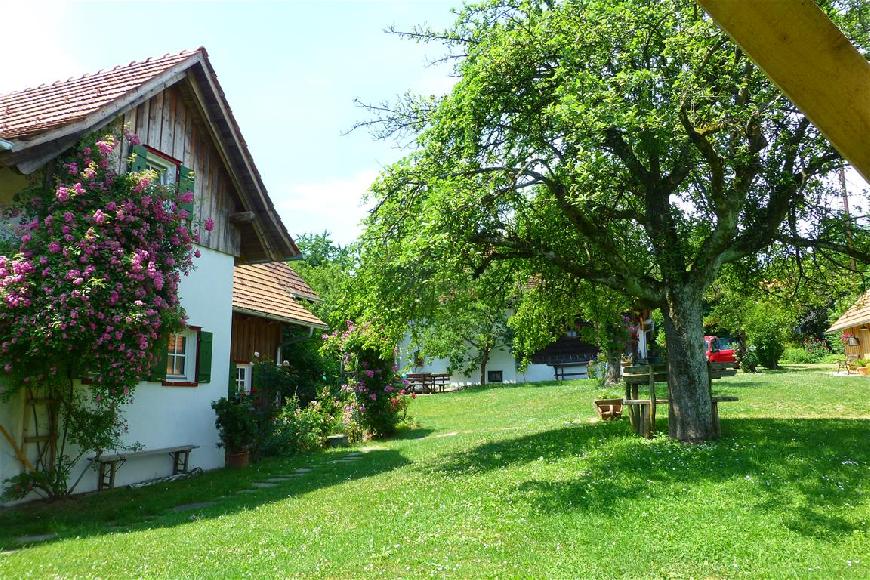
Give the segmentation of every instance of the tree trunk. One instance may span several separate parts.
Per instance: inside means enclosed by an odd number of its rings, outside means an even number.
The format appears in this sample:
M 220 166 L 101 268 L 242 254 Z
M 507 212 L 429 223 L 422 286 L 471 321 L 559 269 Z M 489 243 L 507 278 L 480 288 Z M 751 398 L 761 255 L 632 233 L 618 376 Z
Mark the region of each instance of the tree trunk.
M 490 356 L 491 349 L 486 349 L 482 351 L 482 357 L 480 367 L 480 385 L 482 386 L 486 384 L 486 369 Z
M 712 415 L 712 405 L 707 362 L 704 350 L 702 319 L 702 291 L 690 285 L 672 287 L 668 290 L 664 312 L 668 359 L 669 395 L 669 436 L 683 442 L 701 442 L 715 439 Z
M 615 349 L 605 349 L 605 355 L 607 363 L 607 368 L 605 376 L 605 384 L 609 386 L 618 384 L 621 380 L 620 366 L 621 364 L 621 354 Z

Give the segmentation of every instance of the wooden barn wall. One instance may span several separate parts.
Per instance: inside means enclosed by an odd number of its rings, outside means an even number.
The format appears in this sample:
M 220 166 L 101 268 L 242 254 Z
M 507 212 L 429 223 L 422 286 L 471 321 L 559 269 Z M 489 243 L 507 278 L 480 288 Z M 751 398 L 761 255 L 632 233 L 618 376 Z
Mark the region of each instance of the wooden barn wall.
M 274 360 L 277 355 L 277 350 L 281 343 L 282 335 L 282 323 L 262 318 L 233 313 L 232 324 L 231 360 L 238 363 L 247 363 L 252 361 L 255 352 L 260 352 L 260 360 Z
M 117 120 L 138 136 L 142 143 L 178 160 L 185 166 L 193 170 L 195 175 L 194 190 L 195 220 L 201 224 L 208 218 L 214 219 L 214 229 L 210 233 L 200 228 L 201 245 L 236 257 L 240 256 L 240 235 L 237 227 L 229 222 L 228 215 L 243 208 L 238 207 L 234 185 L 213 142 L 186 80 L 182 80 L 138 106 L 126 112 Z M 129 145 L 125 141 L 118 163 L 118 172 L 124 171 L 126 159 L 129 153 Z
M 847 355 L 856 356 L 860 358 L 870 358 L 870 329 L 859 327 L 853 327 L 842 332 L 853 334 L 858 339 L 859 343 L 858 345 L 845 345 L 845 351 Z

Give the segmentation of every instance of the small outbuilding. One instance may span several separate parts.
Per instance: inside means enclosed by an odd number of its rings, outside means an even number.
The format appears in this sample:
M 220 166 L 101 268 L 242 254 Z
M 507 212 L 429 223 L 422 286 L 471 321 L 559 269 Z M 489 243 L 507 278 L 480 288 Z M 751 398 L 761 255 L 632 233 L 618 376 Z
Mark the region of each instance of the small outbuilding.
M 862 358 L 870 358 L 870 290 L 859 298 L 850 308 L 846 310 L 828 330 L 829 333 L 840 332 L 841 339 L 844 343 L 846 356 L 853 359 Z
M 240 265 L 234 267 L 232 305 L 231 382 L 238 391 L 251 391 L 253 359 L 272 360 L 279 364 L 283 361 L 281 350 L 285 332 L 289 327 L 306 328 L 312 333 L 315 329 L 324 330 L 327 325 L 305 307 L 309 303 L 319 301 L 319 297 L 303 279 L 288 264 L 281 262 Z

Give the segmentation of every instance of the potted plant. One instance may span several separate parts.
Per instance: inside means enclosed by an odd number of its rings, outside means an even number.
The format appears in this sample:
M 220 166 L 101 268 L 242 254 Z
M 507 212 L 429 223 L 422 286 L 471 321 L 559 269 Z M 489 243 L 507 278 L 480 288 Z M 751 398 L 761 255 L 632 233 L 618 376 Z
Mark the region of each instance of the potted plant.
M 237 399 L 228 399 L 224 397 L 212 404 L 216 414 L 215 424 L 218 429 L 221 440 L 221 445 L 226 449 L 226 462 L 228 467 L 235 468 L 240 468 L 248 466 L 250 462 L 250 451 L 256 440 L 257 428 L 253 407 L 246 397 L 241 396 Z
M 859 358 L 853 363 L 858 373 L 864 376 L 870 376 L 870 360 L 863 358 Z
M 599 393 L 594 403 L 596 411 L 600 419 L 605 420 L 617 419 L 621 417 L 622 413 L 623 400 L 621 396 L 611 391 L 604 391 Z

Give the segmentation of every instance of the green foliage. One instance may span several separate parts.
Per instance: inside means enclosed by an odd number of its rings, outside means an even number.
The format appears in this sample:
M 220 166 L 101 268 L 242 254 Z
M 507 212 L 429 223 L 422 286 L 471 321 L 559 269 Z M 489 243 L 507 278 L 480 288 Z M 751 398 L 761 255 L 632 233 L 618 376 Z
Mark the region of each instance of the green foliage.
M 359 289 L 355 281 L 355 273 L 358 263 L 358 252 L 355 245 L 339 246 L 332 241 L 328 231 L 321 234 L 302 234 L 295 239 L 302 253 L 303 259 L 290 264 L 319 296 L 320 300 L 309 305 L 310 309 L 331 328 L 337 328 L 343 325 L 347 319 L 356 319 L 359 306 Z
M 757 367 L 759 364 L 759 359 L 753 347 L 746 350 L 739 359 L 740 369 L 745 373 L 753 373 L 757 372 Z
M 287 455 L 314 450 L 323 447 L 327 436 L 335 423 L 335 417 L 324 411 L 319 402 L 315 401 L 302 406 L 298 398 L 293 397 L 286 400 L 285 404 L 280 410 L 274 420 L 271 431 L 264 446 L 264 455 Z
M 785 349 L 782 334 L 777 326 L 772 325 L 761 325 L 755 328 L 749 337 L 750 345 L 755 348 L 755 354 L 758 360 L 759 364 L 769 369 L 776 369 Z
M 250 450 L 256 442 L 258 433 L 253 404 L 247 396 L 232 399 L 222 398 L 211 404 L 216 414 L 215 425 L 218 429 L 222 444 L 231 452 Z
M 823 356 L 819 356 L 802 347 L 786 346 L 781 358 L 782 362 L 797 364 L 809 364 L 821 362 Z
M 383 107 L 373 109 L 379 135 L 410 134 L 415 150 L 383 172 L 373 187 L 376 206 L 366 228 L 373 247 L 397 260 L 416 260 L 435 271 L 422 279 L 433 280 L 439 270 L 459 271 L 458 263 L 477 275 L 496 264 L 519 264 L 545 281 L 566 277 L 609 289 L 634 306 L 661 308 L 679 323 L 667 326 L 680 340 L 669 340 L 670 360 L 700 359 L 702 345 L 693 339 L 700 333 L 701 298 L 724 264 L 764 259 L 774 245 L 816 248 L 816 258 L 830 260 L 852 252 L 861 263 L 870 260 L 870 229 L 854 224 L 851 250 L 843 241 L 848 218 L 830 202 L 834 193 L 823 177 L 842 163 L 838 153 L 710 18 L 692 2 L 631 0 L 566 2 L 494 0 L 462 8 L 455 24 L 445 31 L 420 31 L 418 38 L 444 42 L 462 57 L 454 60 L 458 81 L 448 95 L 434 99 L 409 97 L 385 114 Z M 673 376 L 671 399 L 676 408 L 693 405 L 687 394 L 707 380 L 700 371 Z M 396 294 L 416 284 L 393 276 Z M 851 16 L 851 4 L 831 14 L 839 22 Z M 707 408 L 680 415 L 702 417 Z
M 317 397 L 317 393 L 325 386 L 336 387 L 341 384 L 341 367 L 340 362 L 336 357 L 327 355 L 322 352 L 323 339 L 319 332 L 309 336 L 307 329 L 302 329 L 296 332 L 290 331 L 285 334 L 282 346 L 282 368 L 292 379 L 294 386 L 292 393 L 285 394 L 284 396 L 296 395 L 303 404 L 311 402 Z

